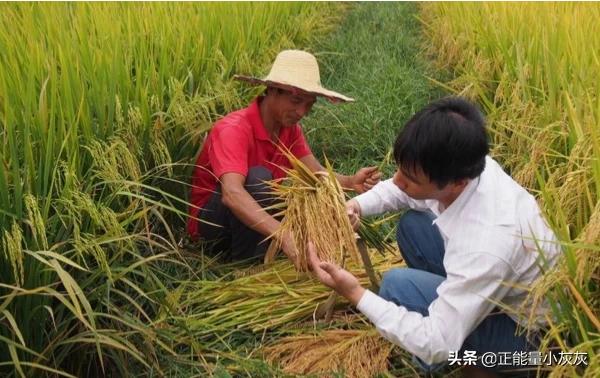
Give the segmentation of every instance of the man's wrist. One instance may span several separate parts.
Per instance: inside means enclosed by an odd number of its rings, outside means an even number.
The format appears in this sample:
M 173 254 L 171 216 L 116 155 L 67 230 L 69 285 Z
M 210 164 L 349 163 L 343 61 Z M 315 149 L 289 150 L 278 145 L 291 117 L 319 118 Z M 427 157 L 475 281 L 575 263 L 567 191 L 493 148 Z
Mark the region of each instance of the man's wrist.
M 357 305 L 364 294 L 366 290 L 366 289 L 359 285 L 358 285 L 349 292 L 346 296 L 346 297 L 350 302 L 353 306 L 357 306 Z
M 362 184 L 356 174 L 350 176 L 351 187 L 355 192 L 359 193 L 362 188 Z
M 343 183 L 341 180 L 340 182 L 345 189 L 355 190 L 354 189 L 354 177 L 352 176 L 343 176 L 344 178 Z
M 356 199 L 357 198 L 353 198 L 349 200 L 348 203 L 353 210 L 355 210 L 355 211 L 359 217 L 362 216 L 361 211 L 361 207 L 359 203 Z

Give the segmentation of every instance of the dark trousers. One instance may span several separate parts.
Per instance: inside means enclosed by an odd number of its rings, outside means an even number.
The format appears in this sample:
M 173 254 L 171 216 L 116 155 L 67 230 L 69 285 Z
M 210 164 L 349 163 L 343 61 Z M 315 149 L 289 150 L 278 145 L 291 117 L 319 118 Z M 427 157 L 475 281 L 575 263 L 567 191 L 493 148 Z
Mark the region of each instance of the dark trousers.
M 227 260 L 238 260 L 264 256 L 270 241 L 264 241 L 265 237 L 240 221 L 222 202 L 222 191 L 219 183 L 215 192 L 200 213 L 200 219 L 221 226 L 217 227 L 204 223 L 200 224 L 202 238 L 208 242 L 210 250 L 214 253 L 223 251 Z M 269 185 L 264 182 L 272 179 L 272 174 L 267 168 L 260 166 L 249 168 L 244 187 L 260 206 L 264 208 L 273 205 L 276 200 Z

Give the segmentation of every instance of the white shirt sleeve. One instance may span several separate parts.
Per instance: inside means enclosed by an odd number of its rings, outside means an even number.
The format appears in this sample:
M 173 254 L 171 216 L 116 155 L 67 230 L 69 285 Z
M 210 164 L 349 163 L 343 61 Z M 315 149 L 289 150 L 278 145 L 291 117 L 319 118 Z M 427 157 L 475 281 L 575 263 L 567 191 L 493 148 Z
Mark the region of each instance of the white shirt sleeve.
M 390 211 L 396 211 L 407 207 L 416 210 L 426 210 L 428 207 L 425 201 L 412 199 L 405 193 L 401 190 L 393 183 L 393 178 L 380 182 L 370 190 L 354 198 L 359 204 L 361 211 L 361 216 L 378 215 Z
M 357 305 L 358 310 L 365 314 L 385 338 L 402 347 L 428 364 L 447 361 L 450 351 L 458 351 L 467 337 L 492 310 L 511 288 L 504 283 L 514 274 L 509 264 L 497 257 L 486 253 L 469 253 L 455 254 L 447 262 L 447 277 L 437 289 L 438 297 L 428 307 L 429 316 L 424 317 L 420 313 L 408 310 L 382 298 L 367 290 Z

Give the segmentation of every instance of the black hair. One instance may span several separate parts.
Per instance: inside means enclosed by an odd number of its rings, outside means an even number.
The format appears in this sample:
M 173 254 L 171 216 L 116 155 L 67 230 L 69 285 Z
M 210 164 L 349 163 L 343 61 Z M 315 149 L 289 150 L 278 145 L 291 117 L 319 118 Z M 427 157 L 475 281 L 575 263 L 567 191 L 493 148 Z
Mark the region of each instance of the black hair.
M 394 145 L 394 158 L 399 168 L 406 172 L 413 173 L 420 168 L 427 177 L 441 189 L 451 182 L 467 178 L 471 179 L 479 176 L 485 167 L 485 158 L 489 151 L 489 144 L 483 115 L 475 105 L 461 97 L 447 97 L 431 103 L 412 117 L 405 125 L 399 134 Z
M 263 95 L 267 95 L 269 93 L 273 93 L 278 95 L 285 94 L 292 94 L 292 91 L 288 89 L 283 88 L 273 85 L 271 85 L 266 87 L 263 93 Z
M 280 94 L 285 92 L 285 90 L 281 88 L 274 86 L 267 86 L 264 91 L 263 94 L 263 95 L 267 95 L 269 92 L 277 94 Z

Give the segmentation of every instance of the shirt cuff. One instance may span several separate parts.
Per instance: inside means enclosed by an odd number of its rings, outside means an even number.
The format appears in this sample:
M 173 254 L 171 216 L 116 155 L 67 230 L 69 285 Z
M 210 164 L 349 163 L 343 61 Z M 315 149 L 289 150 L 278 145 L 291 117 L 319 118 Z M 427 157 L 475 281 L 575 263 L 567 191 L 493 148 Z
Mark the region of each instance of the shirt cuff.
M 377 205 L 380 200 L 374 193 L 372 189 L 368 191 L 353 198 L 355 199 L 360 207 L 360 213 L 361 217 L 369 216 L 378 212 L 374 209 Z
M 389 302 L 367 289 L 366 289 L 363 295 L 359 301 L 357 305 L 357 309 L 362 313 L 369 318 L 370 321 L 376 325 L 378 320 L 383 316 L 389 303 Z
M 216 168 L 215 167 L 213 172 L 215 176 L 217 179 L 217 181 L 221 179 L 221 175 L 222 176 L 227 173 L 234 173 L 246 176 L 248 175 L 248 167 L 246 166 L 228 166 L 226 167 L 222 167 Z

